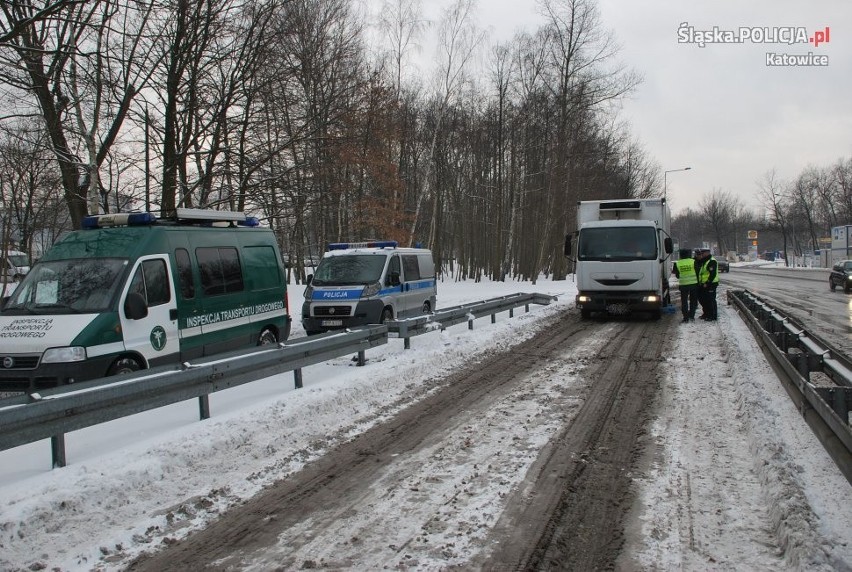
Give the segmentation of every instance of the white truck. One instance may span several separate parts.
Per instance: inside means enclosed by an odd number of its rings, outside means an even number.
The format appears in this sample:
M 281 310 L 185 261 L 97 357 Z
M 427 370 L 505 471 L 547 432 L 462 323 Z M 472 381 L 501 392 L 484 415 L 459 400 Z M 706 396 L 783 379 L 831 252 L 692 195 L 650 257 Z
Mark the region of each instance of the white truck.
M 669 281 L 670 265 L 666 262 L 673 250 L 673 242 L 670 233 L 670 212 L 664 198 L 580 201 L 577 207 L 577 231 L 566 236 L 565 255 L 574 260 L 577 289 L 576 304 L 583 318 L 589 318 L 593 312 L 605 312 L 609 314 L 628 314 L 636 312 L 648 312 L 655 319 L 659 318 L 664 307 L 670 304 Z

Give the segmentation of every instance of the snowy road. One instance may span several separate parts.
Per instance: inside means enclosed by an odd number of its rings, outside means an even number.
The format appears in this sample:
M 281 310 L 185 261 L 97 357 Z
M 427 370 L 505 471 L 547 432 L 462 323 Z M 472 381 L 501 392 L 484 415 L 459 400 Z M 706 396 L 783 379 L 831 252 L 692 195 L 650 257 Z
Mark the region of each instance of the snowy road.
M 371 430 L 379 432 L 440 393 L 448 375 L 566 321 L 560 314 L 572 306 L 573 283 L 544 281 L 537 284 L 443 284 L 443 306 L 524 290 L 560 295 L 559 303 L 492 324 L 481 319 L 472 333 L 463 325 L 415 339 L 407 352 L 399 341 L 371 353 L 365 369 L 340 360 L 305 370 L 305 390 L 280 392 L 290 379 L 254 383 L 250 393 L 229 392 L 213 401 L 213 419 L 200 423 L 192 421 L 192 405 L 160 411 L 154 421 L 137 418 L 69 438 L 71 466 L 55 471 L 39 469 L 32 459 L 45 459 L 47 453 L 35 446 L 0 454 L 0 569 L 56 568 L 62 570 L 123 569 L 142 552 L 171 545 L 204 528 L 227 508 L 240 508 L 281 480 L 296 482 L 335 458 L 327 452 Z M 648 421 L 624 475 L 628 486 L 623 526 L 611 537 L 609 555 L 621 570 L 791 569 L 843 570 L 852 568 L 852 490 L 806 427 L 757 350 L 745 325 L 723 302 L 720 322 L 681 325 L 675 315 L 651 325 L 667 337 L 657 362 L 656 392 L 645 409 Z M 427 415 L 409 428 L 433 427 L 421 441 L 394 457 L 393 449 L 360 455 L 363 463 L 383 466 L 356 499 L 340 503 L 332 487 L 328 506 L 277 525 L 265 551 L 246 550 L 227 555 L 236 568 L 284 565 L 357 569 L 386 566 L 426 570 L 491 566 L 507 505 L 540 491 L 524 487 L 535 480 L 541 457 L 587 403 L 601 349 L 619 347 L 617 328 L 636 325 L 612 323 L 592 325 L 536 370 L 446 417 L 434 428 Z M 337 465 L 333 472 L 342 482 L 350 467 Z M 286 510 L 267 508 L 286 520 Z

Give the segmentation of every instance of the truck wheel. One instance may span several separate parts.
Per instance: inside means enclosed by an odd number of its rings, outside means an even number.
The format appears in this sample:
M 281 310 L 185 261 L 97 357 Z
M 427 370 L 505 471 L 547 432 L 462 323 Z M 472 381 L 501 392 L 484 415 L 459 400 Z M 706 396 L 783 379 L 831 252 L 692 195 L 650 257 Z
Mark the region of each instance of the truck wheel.
M 580 316 L 581 314 L 581 319 L 589 319 L 591 316 L 591 311 L 586 309 L 581 309 Z
M 831 291 L 835 291 L 836 290 L 836 286 L 834 282 L 830 279 L 829 280 L 829 286 Z
M 270 345 L 277 344 L 278 340 L 276 335 L 274 331 L 270 328 L 264 328 L 261 332 L 258 339 L 258 346 Z
M 108 372 L 108 376 L 128 374 L 141 370 L 142 368 L 139 362 L 135 359 L 131 357 L 123 357 L 118 359 L 113 363 Z

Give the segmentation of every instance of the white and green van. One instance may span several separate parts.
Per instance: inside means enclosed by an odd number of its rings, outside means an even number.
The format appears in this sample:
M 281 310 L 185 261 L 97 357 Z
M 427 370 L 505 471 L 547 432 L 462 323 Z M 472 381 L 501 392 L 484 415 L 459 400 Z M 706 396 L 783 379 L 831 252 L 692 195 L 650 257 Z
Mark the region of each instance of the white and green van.
M 430 250 L 419 248 L 399 248 L 396 241 L 374 241 L 361 243 L 332 243 L 323 256 L 305 291 L 302 312 L 302 325 L 308 335 L 362 325 L 383 323 L 390 320 L 434 312 L 436 301 L 436 278 L 434 261 Z
M 273 232 L 257 226 L 257 219 L 235 212 L 179 208 L 173 220 L 158 219 L 149 213 L 115 214 L 86 217 L 82 230 L 71 232 L 50 248 L 30 271 L 0 309 L 0 391 L 28 391 L 188 360 L 246 346 L 281 342 L 289 336 L 291 326 L 283 264 Z

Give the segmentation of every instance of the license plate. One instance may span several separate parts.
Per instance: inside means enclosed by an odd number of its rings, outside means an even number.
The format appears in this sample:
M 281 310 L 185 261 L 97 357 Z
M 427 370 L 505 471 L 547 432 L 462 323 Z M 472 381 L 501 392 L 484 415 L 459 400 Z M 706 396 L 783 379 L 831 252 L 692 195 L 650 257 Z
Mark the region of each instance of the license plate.
M 331 327 L 337 326 L 341 326 L 343 325 L 343 321 L 339 319 L 336 319 L 332 320 L 322 320 L 321 323 L 322 326 Z

